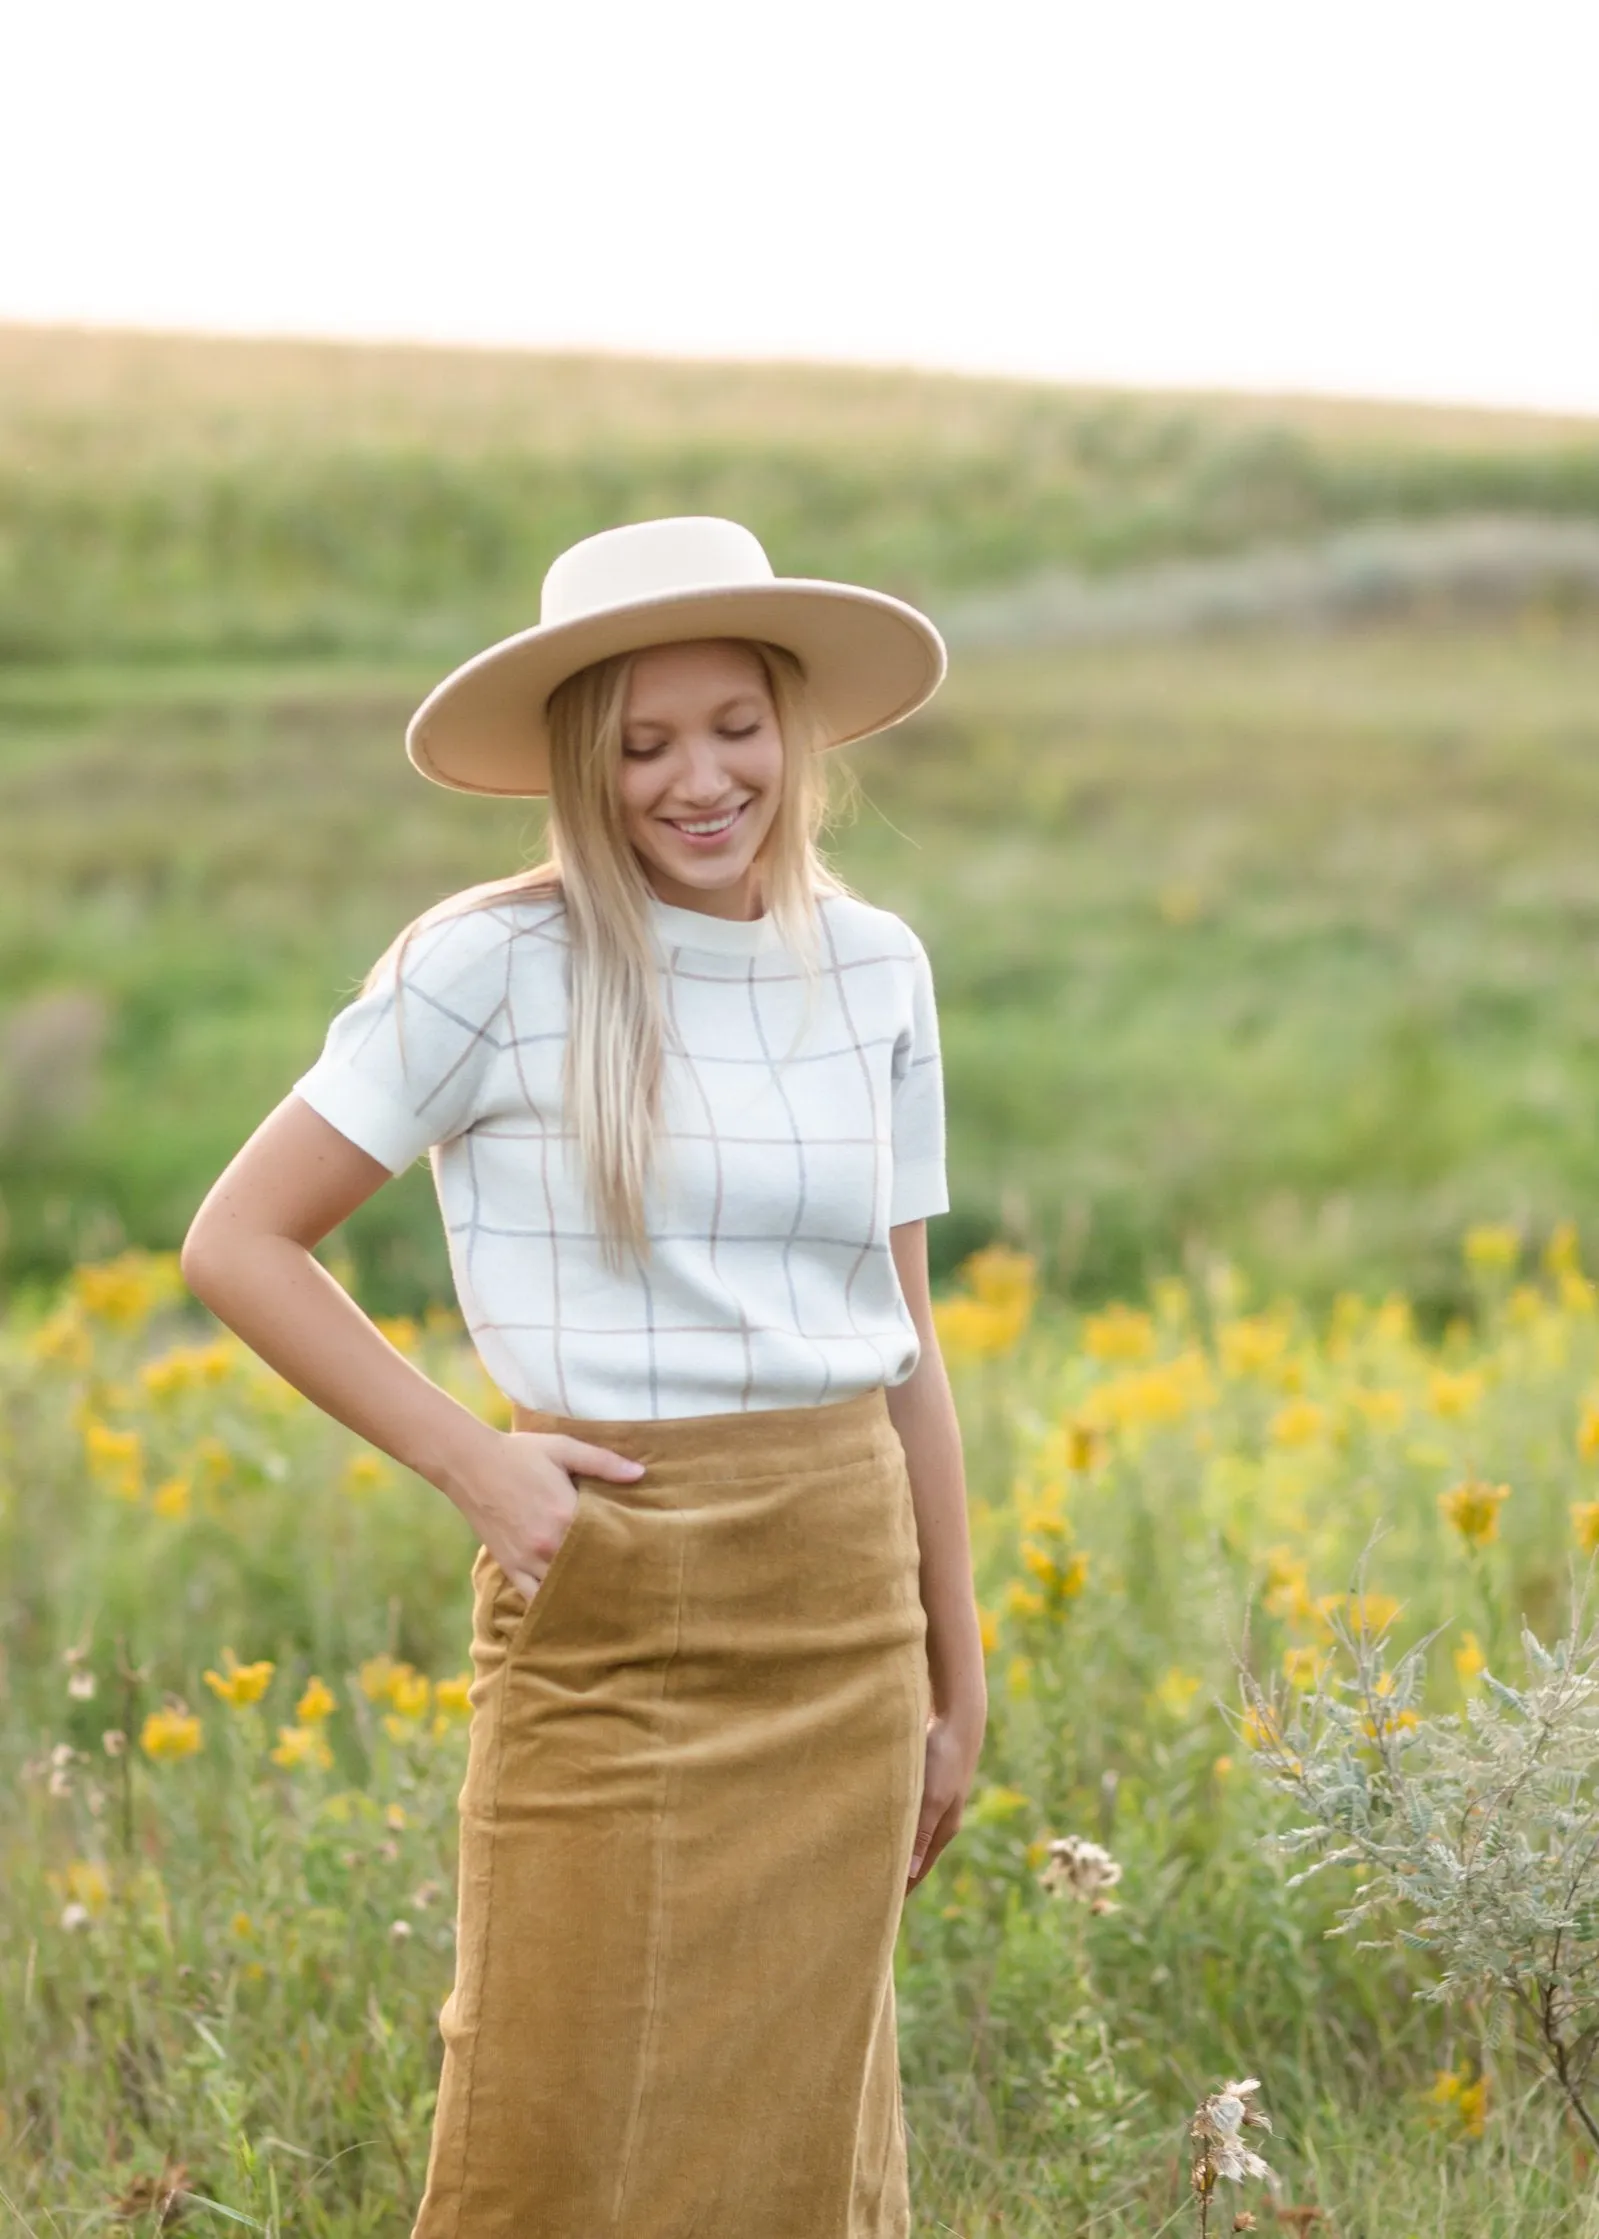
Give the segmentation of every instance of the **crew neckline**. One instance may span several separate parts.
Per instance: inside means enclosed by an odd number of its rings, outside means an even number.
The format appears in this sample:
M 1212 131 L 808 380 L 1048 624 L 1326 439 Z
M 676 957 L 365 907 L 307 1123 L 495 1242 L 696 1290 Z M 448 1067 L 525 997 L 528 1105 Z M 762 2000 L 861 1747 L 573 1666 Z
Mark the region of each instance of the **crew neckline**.
M 651 920 L 665 945 L 718 954 L 747 956 L 761 954 L 780 945 L 780 937 L 771 911 L 751 920 L 737 920 L 668 904 L 650 889 L 647 899 Z

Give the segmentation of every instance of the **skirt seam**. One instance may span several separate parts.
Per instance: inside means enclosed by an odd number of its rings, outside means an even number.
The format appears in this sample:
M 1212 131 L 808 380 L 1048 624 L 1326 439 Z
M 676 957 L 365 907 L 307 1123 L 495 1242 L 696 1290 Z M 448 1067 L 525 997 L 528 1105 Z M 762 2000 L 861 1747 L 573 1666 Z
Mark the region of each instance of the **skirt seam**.
M 669 1756 L 664 1766 L 653 1807 L 655 1848 L 657 1861 L 650 1933 L 650 1968 L 648 2002 L 641 2035 L 632 2102 L 620 2160 L 613 2206 L 613 2226 L 621 2230 L 628 2183 L 634 2160 L 651 2063 L 658 2016 L 665 1899 L 666 1865 L 670 1826 L 669 1789 L 673 1767 Z M 681 1642 L 686 1539 L 681 1525 L 678 1532 L 672 1645 L 662 1667 L 659 1701 L 664 1705 Z
M 505 1743 L 505 1699 L 514 1665 L 508 1649 L 501 1664 L 500 1682 L 493 1697 L 493 1742 L 483 1834 L 487 1849 L 486 1884 L 481 1914 L 486 1930 L 479 1938 L 470 1996 L 474 2018 L 480 2014 L 488 1957 L 487 1924 L 494 1919 L 494 1880 L 500 1845 L 495 1822 Z M 459 2239 L 466 2187 L 466 2176 L 473 2119 L 478 2049 L 482 2030 L 477 2017 L 469 2031 L 463 2093 L 463 2113 L 459 2130 L 460 2147 L 454 2188 L 455 2212 L 451 2227 Z

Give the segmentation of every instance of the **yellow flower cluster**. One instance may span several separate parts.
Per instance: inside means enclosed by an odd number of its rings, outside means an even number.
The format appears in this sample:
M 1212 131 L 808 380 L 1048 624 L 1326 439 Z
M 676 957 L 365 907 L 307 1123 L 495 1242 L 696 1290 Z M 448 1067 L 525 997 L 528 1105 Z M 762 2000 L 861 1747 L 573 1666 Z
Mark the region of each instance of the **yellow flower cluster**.
M 178 1759 L 197 1753 L 202 1747 L 201 1721 L 181 1706 L 170 1705 L 145 1717 L 140 1738 L 141 1747 L 151 1758 L 159 1760 Z
M 269 1687 L 276 1668 L 268 1659 L 241 1666 L 232 1648 L 223 1648 L 224 1674 L 208 1668 L 203 1675 L 204 1682 L 221 1701 L 234 1708 L 243 1708 L 259 1702 Z
M 967 1291 L 934 1302 L 933 1318 L 941 1352 L 952 1362 L 991 1358 L 1010 1352 L 1030 1325 L 1037 1296 L 1036 1262 L 1030 1255 L 996 1244 L 971 1255 L 957 1271 Z
M 1479 1547 L 1495 1540 L 1499 1527 L 1499 1510 L 1511 1491 L 1507 1485 L 1495 1485 L 1469 1477 L 1439 1495 L 1440 1512 L 1469 1547 Z

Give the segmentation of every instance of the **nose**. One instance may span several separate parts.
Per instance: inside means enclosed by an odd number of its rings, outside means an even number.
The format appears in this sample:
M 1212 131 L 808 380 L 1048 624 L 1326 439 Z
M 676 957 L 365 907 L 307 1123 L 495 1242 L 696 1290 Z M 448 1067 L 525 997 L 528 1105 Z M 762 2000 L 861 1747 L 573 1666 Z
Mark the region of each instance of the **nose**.
M 731 788 L 717 741 L 707 738 L 691 739 L 684 741 L 682 762 L 674 792 L 693 805 L 714 808 L 725 800 Z

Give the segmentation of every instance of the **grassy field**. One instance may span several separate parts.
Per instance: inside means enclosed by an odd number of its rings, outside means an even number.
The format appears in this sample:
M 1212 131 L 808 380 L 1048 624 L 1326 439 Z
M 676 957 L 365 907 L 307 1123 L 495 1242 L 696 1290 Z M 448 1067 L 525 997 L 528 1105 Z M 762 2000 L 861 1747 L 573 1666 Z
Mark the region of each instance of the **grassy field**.
M 982 1771 L 958 1837 L 907 1903 L 896 1962 L 919 2234 L 1117 2239 L 1194 2229 L 1182 2128 L 1198 2097 L 1233 2076 L 1257 2075 L 1277 2129 L 1263 2142 L 1279 2188 L 1238 2193 L 1261 2227 L 1356 2239 L 1571 2239 L 1598 2231 L 1590 2157 L 1509 2038 L 1486 2042 L 1476 2007 L 1419 2004 L 1427 1953 L 1368 1952 L 1326 1934 L 1352 1891 L 1347 1871 L 1294 1890 L 1268 1839 L 1288 1818 L 1257 1770 L 1228 1649 L 1248 1612 L 1255 1669 L 1294 1672 L 1327 1653 L 1366 1537 L 1384 1526 L 1363 1609 L 1398 1649 L 1445 1625 L 1429 1657 L 1428 1702 L 1454 1713 L 1494 1675 L 1517 1677 L 1516 1620 L 1558 1629 L 1568 1564 L 1599 1524 L 1599 1321 L 1568 1232 L 1551 1240 L 1547 1273 L 1494 1230 L 1466 1270 L 1474 1312 L 1433 1344 L 1404 1300 L 1346 1297 L 1325 1317 L 1251 1297 L 1235 1269 L 1160 1287 L 1146 1307 L 1079 1317 L 1039 1301 L 1025 1260 L 982 1254 L 939 1306 L 965 1435 L 992 1711 Z M 339 1430 L 182 1299 L 170 1263 L 133 1258 L 77 1272 L 46 1315 L 0 1328 L 0 1605 L 7 1659 L 1 1702 L 0 2211 L 17 2234 L 158 2227 L 150 2205 L 178 2180 L 272 2239 L 401 2239 L 420 2184 L 439 2049 L 434 2016 L 452 1975 L 454 1804 L 464 1766 L 470 1536 L 442 1498 Z M 447 1310 L 386 1332 L 465 1402 L 507 1421 Z M 1072 1835 L 1102 1844 L 1121 1871 L 1108 1906 L 1051 1886 L 1049 1843 Z M 1485 1530 L 1451 1522 L 1450 1486 L 1476 1474 L 1509 1488 Z M 183 2228 L 224 2228 L 196 2205 Z
M 1280 2187 L 1225 2202 L 1301 2239 L 1599 2239 L 1592 2154 L 1477 2006 L 1424 2004 L 1430 1957 L 1329 1939 L 1349 1878 L 1297 1887 L 1267 1839 L 1288 1822 L 1242 1726 L 1228 1644 L 1248 1613 L 1255 1670 L 1291 1677 L 1323 1657 L 1370 1531 L 1395 1653 L 1429 1629 L 1428 1705 L 1455 1712 L 1516 1666 L 1516 1621 L 1557 1628 L 1570 1563 L 1599 1537 L 1599 1164 L 1598 612 L 1590 589 L 1542 583 L 1492 526 L 1599 521 L 1599 437 L 1592 422 L 1280 399 L 1136 397 L 944 376 L 0 331 L 0 1882 L 0 2232 L 154 2231 L 181 2180 L 184 2230 L 255 2229 L 281 2239 L 402 2239 L 420 2181 L 448 1980 L 472 1546 L 453 1509 L 317 1413 L 182 1295 L 171 1258 L 210 1179 L 318 1052 L 328 1019 L 401 924 L 439 896 L 534 857 L 542 812 L 431 788 L 404 761 L 404 719 L 445 666 L 534 614 L 543 566 L 573 536 L 653 511 L 726 510 L 757 527 L 780 570 L 871 580 L 956 622 L 950 682 L 920 719 L 838 757 L 837 867 L 926 938 L 943 1021 L 953 1211 L 929 1229 L 941 1329 L 962 1415 L 993 1710 L 980 1780 L 957 1840 L 907 1906 L 897 1967 L 919 2237 L 1144 2239 L 1189 2228 L 1184 2121 L 1228 2077 L 1261 2077 Z M 323 1255 L 426 1372 L 503 1421 L 460 1330 L 425 1165 L 366 1205 Z M 1292 593 L 1304 626 L 1151 634 L 1147 617 L 1216 610 L 1216 586 L 1163 563 L 1235 565 L 1224 594 L 1268 615 L 1273 543 L 1319 553 Z M 1344 532 L 1388 522 L 1440 530 L 1382 562 L 1412 588 L 1356 627 L 1318 584 L 1366 567 Z M 1122 1870 L 1101 1910 L 1050 1885 L 1048 1843 L 1071 1834 L 1105 1845 Z M 1477 553 L 1499 588 L 1477 603 L 1424 588 Z M 1491 1529 L 1464 1530 L 1449 1492 L 1486 1483 Z
M 1599 625 L 1531 620 L 963 656 L 926 717 L 850 752 L 862 797 L 842 814 L 832 849 L 846 877 L 919 927 L 935 962 L 945 1042 L 954 1211 L 930 1230 L 938 1273 L 1000 1230 L 1036 1252 L 1051 1288 L 1102 1297 L 1213 1247 L 1315 1299 L 1355 1279 L 1408 1284 L 1435 1315 L 1459 1295 L 1454 1236 L 1472 1218 L 1593 1218 L 1599 1073 L 1599 881 L 1589 840 L 1599 809 Z M 401 922 L 439 895 L 528 859 L 542 811 L 449 796 L 409 769 L 400 730 L 431 671 L 223 668 L 11 670 L 0 674 L 0 983 L 11 993 L 12 1112 L 0 1115 L 0 1167 L 12 1284 L 47 1278 L 126 1239 L 173 1248 L 211 1177 L 316 1053 L 329 1015 Z M 365 1295 L 390 1312 L 451 1295 L 426 1168 L 421 1166 L 362 1210 L 350 1232 Z
M 0 327 L 0 659 L 354 656 L 453 661 L 534 616 L 543 568 L 572 539 L 622 518 L 677 511 L 727 513 L 754 524 L 782 572 L 850 577 L 930 601 L 1069 561 L 1100 571 L 1399 516 L 1419 520 L 1483 510 L 1590 518 L 1599 513 L 1599 434 L 1590 420 L 1287 399 L 1125 394 L 947 375 L 815 367 L 673 365 L 642 359 L 94 335 Z

